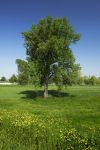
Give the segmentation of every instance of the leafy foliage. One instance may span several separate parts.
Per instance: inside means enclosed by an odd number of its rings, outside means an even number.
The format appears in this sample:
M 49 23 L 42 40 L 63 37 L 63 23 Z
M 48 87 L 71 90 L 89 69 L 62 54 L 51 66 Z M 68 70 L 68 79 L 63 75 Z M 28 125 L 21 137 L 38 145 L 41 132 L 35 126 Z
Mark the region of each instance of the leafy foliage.
M 73 73 L 75 65 L 75 59 L 71 49 L 70 50 L 70 46 L 73 42 L 74 43 L 80 39 L 80 35 L 75 33 L 75 32 L 70 24 L 66 18 L 60 19 L 59 18 L 55 19 L 51 17 L 47 17 L 47 18 L 40 20 L 38 24 L 36 25 L 32 25 L 31 29 L 29 31 L 25 32 L 22 33 L 23 36 L 25 40 L 25 45 L 27 52 L 27 59 L 29 62 L 33 62 L 35 66 L 37 75 L 38 75 L 39 79 L 41 85 L 45 84 L 47 89 L 48 85 L 48 82 L 51 77 L 56 84 L 55 76 L 54 78 L 55 74 L 63 84 L 64 83 L 62 78 L 66 76 L 68 77 L 69 76 L 71 77 L 72 72 Z M 72 80 L 70 79 L 66 78 L 68 79 L 66 80 Z M 68 84 L 69 82 L 67 81 L 66 83 Z

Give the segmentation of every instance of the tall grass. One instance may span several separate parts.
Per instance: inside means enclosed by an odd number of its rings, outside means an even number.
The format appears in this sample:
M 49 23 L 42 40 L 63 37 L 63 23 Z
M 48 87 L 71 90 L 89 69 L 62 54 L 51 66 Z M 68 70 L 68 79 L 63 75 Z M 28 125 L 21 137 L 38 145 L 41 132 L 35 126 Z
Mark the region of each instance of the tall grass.
M 49 96 L 48 100 L 45 100 L 42 96 L 42 89 L 38 88 L 36 89 L 31 86 L 1 86 L 0 89 L 0 150 L 58 150 L 74 150 L 72 149 L 79 150 L 100 150 L 100 87 L 69 87 L 62 90 L 64 91 L 57 92 L 55 87 L 50 87 Z

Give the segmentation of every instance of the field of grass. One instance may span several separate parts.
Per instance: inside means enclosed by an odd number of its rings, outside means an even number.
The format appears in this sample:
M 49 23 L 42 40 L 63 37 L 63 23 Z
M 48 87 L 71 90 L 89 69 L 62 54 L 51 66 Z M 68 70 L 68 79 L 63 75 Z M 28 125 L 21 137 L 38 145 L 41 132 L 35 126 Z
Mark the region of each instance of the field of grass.
M 56 87 L 49 87 L 49 98 L 45 100 L 42 96 L 43 93 L 41 88 L 35 88 L 31 86 L 0 86 L 0 150 L 100 150 L 100 86 L 86 87 L 82 86 L 68 87 L 61 91 L 57 92 Z

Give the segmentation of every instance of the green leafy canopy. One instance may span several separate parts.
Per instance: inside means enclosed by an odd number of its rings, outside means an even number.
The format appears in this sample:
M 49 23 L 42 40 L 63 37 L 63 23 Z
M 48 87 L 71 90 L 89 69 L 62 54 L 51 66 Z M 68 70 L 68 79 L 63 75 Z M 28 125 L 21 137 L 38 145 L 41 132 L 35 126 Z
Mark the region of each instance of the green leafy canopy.
M 53 18 L 50 16 L 40 20 L 38 24 L 32 26 L 30 30 L 22 33 L 23 36 L 25 41 L 25 45 L 27 52 L 27 59 L 29 62 L 33 62 L 35 65 L 36 71 L 40 81 L 40 84 L 44 84 L 47 77 L 52 79 L 54 82 L 59 83 L 56 81 L 58 77 L 60 83 L 60 78 L 63 83 L 63 78 L 67 77 L 65 76 L 69 77 L 65 80 L 69 80 L 68 78 L 72 76 L 69 75 L 72 74 L 73 70 L 74 72 L 76 67 L 75 63 L 75 59 L 72 50 L 70 49 L 70 45 L 73 43 L 77 42 L 80 38 L 80 35 L 76 33 L 72 27 L 69 22 L 66 18 Z M 79 65 L 77 68 L 79 69 Z

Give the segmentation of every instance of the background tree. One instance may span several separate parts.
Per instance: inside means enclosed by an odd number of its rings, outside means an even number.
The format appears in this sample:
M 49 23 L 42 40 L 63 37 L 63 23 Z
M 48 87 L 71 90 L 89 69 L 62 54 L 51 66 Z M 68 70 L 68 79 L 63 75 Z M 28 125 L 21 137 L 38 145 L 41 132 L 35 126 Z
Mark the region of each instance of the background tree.
M 100 85 L 100 79 L 97 77 L 93 75 L 94 76 L 80 76 L 79 78 L 78 85 L 90 85 L 95 86 L 96 85 Z
M 29 67 L 28 62 L 20 59 L 18 59 L 17 58 L 16 63 L 18 67 L 18 83 L 22 85 L 28 84 L 29 82 Z
M 6 77 L 2 76 L 4 77 L 1 77 L 0 81 L 4 82 L 7 81 Z
M 13 74 L 9 80 L 11 83 L 17 83 L 17 78 L 15 74 Z
M 95 76 L 91 76 L 89 80 L 89 84 L 92 85 L 96 85 L 97 83 L 97 78 Z
M 100 77 L 98 77 L 97 80 L 97 85 L 100 85 Z
M 32 28 L 26 32 L 23 32 L 22 34 L 25 40 L 25 45 L 27 52 L 27 59 L 29 62 L 33 62 L 36 69 L 37 76 L 39 77 L 39 81 L 40 85 L 44 85 L 44 97 L 48 97 L 48 83 L 50 78 L 53 77 L 54 82 L 56 83 L 56 79 L 59 78 L 59 83 L 60 81 L 63 85 L 63 76 L 65 79 L 65 75 L 67 77 L 66 80 L 66 84 L 68 84 L 72 73 L 73 73 L 75 65 L 75 59 L 72 51 L 69 46 L 73 43 L 74 43 L 80 39 L 80 35 L 75 33 L 75 32 L 70 24 L 66 18 L 59 18 L 55 19 L 51 17 L 47 17 L 47 18 L 40 20 L 38 24 L 34 25 L 32 25 Z
M 89 85 L 89 83 L 90 77 L 86 76 L 84 76 L 84 83 L 85 85 Z
M 17 82 L 22 85 L 28 84 L 32 84 L 36 85 L 39 84 L 39 79 L 36 73 L 36 69 L 35 68 L 34 63 L 26 61 L 19 59 L 18 60 L 17 58 L 16 63 L 18 67 L 18 77 Z

